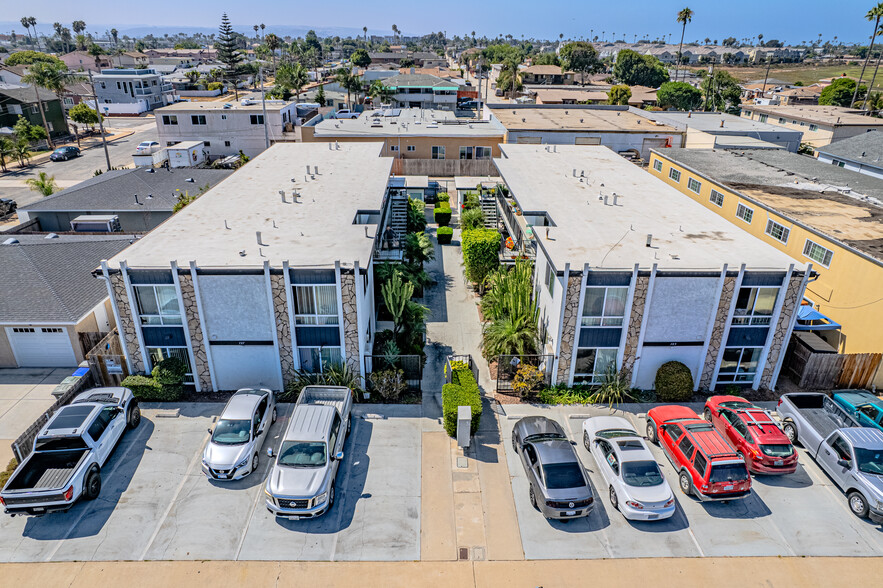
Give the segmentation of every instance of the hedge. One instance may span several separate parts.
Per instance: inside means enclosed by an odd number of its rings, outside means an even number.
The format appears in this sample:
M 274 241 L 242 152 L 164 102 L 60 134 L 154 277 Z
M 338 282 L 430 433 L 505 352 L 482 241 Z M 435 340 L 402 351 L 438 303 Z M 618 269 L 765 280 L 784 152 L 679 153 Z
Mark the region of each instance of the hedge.
M 463 231 L 461 236 L 463 257 L 467 278 L 474 283 L 482 284 L 489 273 L 496 269 L 499 265 L 499 250 L 502 237 L 498 231 L 493 229 L 473 229 Z
M 682 363 L 677 361 L 669 361 L 661 366 L 657 371 L 655 379 L 655 388 L 657 399 L 661 402 L 683 402 L 688 401 L 692 398 L 693 392 L 693 379 L 690 369 Z
M 450 244 L 452 240 L 453 232 L 453 228 L 446 226 L 441 226 L 437 231 L 437 238 L 439 244 Z
M 139 401 L 152 402 L 163 402 L 176 401 L 180 398 L 181 392 L 181 388 L 169 387 L 164 387 L 151 377 L 138 375 L 129 375 L 122 381 L 121 386 L 128 388 L 132 391 L 134 395 Z
M 470 406 L 472 416 L 470 430 L 472 436 L 477 432 L 482 412 L 482 404 L 479 388 L 471 370 L 467 367 L 453 369 L 452 378 L 452 383 L 443 385 L 442 396 L 444 427 L 449 436 L 456 437 L 457 427 L 457 414 L 459 406 Z
M 451 220 L 452 212 L 450 208 L 438 208 L 434 210 L 434 219 L 437 224 L 443 227 L 449 225 Z

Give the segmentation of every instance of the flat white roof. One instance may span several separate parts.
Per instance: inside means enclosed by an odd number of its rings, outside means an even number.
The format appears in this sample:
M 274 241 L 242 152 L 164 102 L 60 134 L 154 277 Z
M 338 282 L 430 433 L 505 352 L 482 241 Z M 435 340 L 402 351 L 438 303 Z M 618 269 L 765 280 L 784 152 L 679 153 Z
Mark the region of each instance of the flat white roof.
M 346 267 L 357 261 L 366 268 L 371 255 L 376 225 L 353 224 L 358 210 L 378 210 L 382 206 L 393 159 L 380 156 L 383 143 L 341 143 L 337 149 L 332 143 L 279 143 L 264 152 L 108 262 L 111 267 L 119 267 L 121 260 L 134 268 L 168 267 L 174 259 L 184 268 L 193 260 L 202 268 L 260 268 L 266 260 L 277 269 L 286 260 L 293 267 L 331 267 L 337 259 Z M 298 203 L 291 202 L 294 188 L 299 192 Z M 318 175 L 306 176 L 306 165 L 312 173 L 318 165 Z M 261 246 L 257 240 L 256 231 L 261 231 Z M 286 203 L 282 201 L 280 190 L 284 190 Z
M 455 190 L 474 190 L 480 183 L 485 187 L 492 187 L 501 182 L 501 178 L 494 176 L 455 176 L 454 178 Z
M 413 108 L 392 109 L 364 111 L 357 119 L 327 119 L 315 124 L 315 137 L 376 137 L 403 136 L 458 137 L 498 137 L 502 138 L 507 133 L 501 122 L 459 117 L 450 111 Z
M 556 226 L 536 228 L 535 236 L 559 272 L 569 262 L 572 270 L 581 270 L 586 262 L 595 269 L 632 269 L 636 263 L 644 270 L 658 264 L 659 269 L 687 271 L 719 270 L 725 262 L 735 271 L 744 263 L 748 268 L 785 270 L 793 262 L 798 269 L 804 265 L 742 230 L 603 146 L 556 146 L 554 151 L 546 151 L 547 146 L 507 144 L 501 146 L 503 156 L 495 161 L 501 175 L 524 213 L 546 212 Z M 646 247 L 647 235 L 652 235 L 651 247 Z
M 194 140 L 192 141 L 183 141 L 171 146 L 166 147 L 167 150 L 171 150 L 190 149 L 199 146 L 203 146 L 205 142 L 201 141 Z

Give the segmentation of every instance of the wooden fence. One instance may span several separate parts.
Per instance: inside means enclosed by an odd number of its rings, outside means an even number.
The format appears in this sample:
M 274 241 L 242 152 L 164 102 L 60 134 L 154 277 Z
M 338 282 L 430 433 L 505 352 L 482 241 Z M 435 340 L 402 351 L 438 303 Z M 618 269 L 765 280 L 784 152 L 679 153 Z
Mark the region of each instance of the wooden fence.
M 86 355 L 86 359 L 89 363 L 90 370 L 99 386 L 119 386 L 122 381 L 129 373 L 119 338 L 118 331 L 114 329 L 98 342 Z
M 786 363 L 786 374 L 803 390 L 826 390 L 850 388 L 868 388 L 872 385 L 883 355 L 879 353 L 845 354 L 815 352 L 803 345 L 792 341 Z

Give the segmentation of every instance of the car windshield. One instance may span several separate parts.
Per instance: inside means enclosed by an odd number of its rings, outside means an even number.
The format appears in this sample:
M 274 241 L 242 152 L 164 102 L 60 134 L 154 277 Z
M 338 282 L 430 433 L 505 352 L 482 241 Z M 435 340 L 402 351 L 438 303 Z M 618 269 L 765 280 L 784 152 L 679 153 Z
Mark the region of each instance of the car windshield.
M 81 437 L 47 437 L 37 439 L 35 445 L 35 451 L 55 451 L 78 450 L 89 449 L 85 442 Z
M 251 424 L 251 420 L 231 420 L 223 419 L 218 421 L 214 429 L 212 436 L 212 442 L 217 444 L 226 445 L 234 445 L 243 444 L 249 441 Z
M 760 445 L 761 452 L 770 457 L 787 457 L 792 455 L 794 451 L 793 446 L 789 444 L 783 445 Z
M 567 463 L 547 464 L 543 466 L 546 485 L 547 489 L 560 489 L 580 487 L 585 486 L 586 483 L 583 477 L 580 467 L 574 462 Z
M 625 429 L 610 429 L 597 432 L 596 436 L 607 439 L 611 439 L 621 437 L 637 437 L 637 432 Z
M 565 439 L 565 436 L 559 433 L 551 432 L 529 435 L 524 439 L 524 443 L 534 443 L 539 441 L 550 440 L 554 440 Z
M 323 467 L 326 463 L 326 445 L 323 441 L 313 442 L 291 441 L 285 441 L 282 445 L 279 454 L 278 462 L 280 465 L 298 467 Z
M 623 462 L 622 469 L 623 480 L 626 485 L 636 487 L 641 487 L 656 486 L 663 483 L 664 479 L 656 463 L 652 461 L 638 461 L 634 462 Z
M 883 475 L 883 450 L 877 449 L 873 449 L 855 448 L 859 471 L 869 474 L 878 475 Z
M 719 404 L 720 407 L 727 408 L 735 410 L 746 409 L 758 409 L 760 408 L 748 402 L 744 401 L 727 401 Z
M 734 464 L 722 464 L 712 466 L 709 477 L 709 484 L 732 482 L 740 482 L 748 479 L 748 473 L 744 464 Z

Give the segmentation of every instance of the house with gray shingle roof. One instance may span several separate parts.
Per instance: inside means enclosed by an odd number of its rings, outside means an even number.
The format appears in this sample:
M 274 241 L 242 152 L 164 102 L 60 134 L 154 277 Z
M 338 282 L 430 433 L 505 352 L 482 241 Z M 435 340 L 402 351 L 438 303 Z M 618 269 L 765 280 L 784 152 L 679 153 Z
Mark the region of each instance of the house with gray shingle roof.
M 849 138 L 833 142 L 818 149 L 818 161 L 831 164 L 877 178 L 883 179 L 883 132 L 866 132 L 866 133 Z

